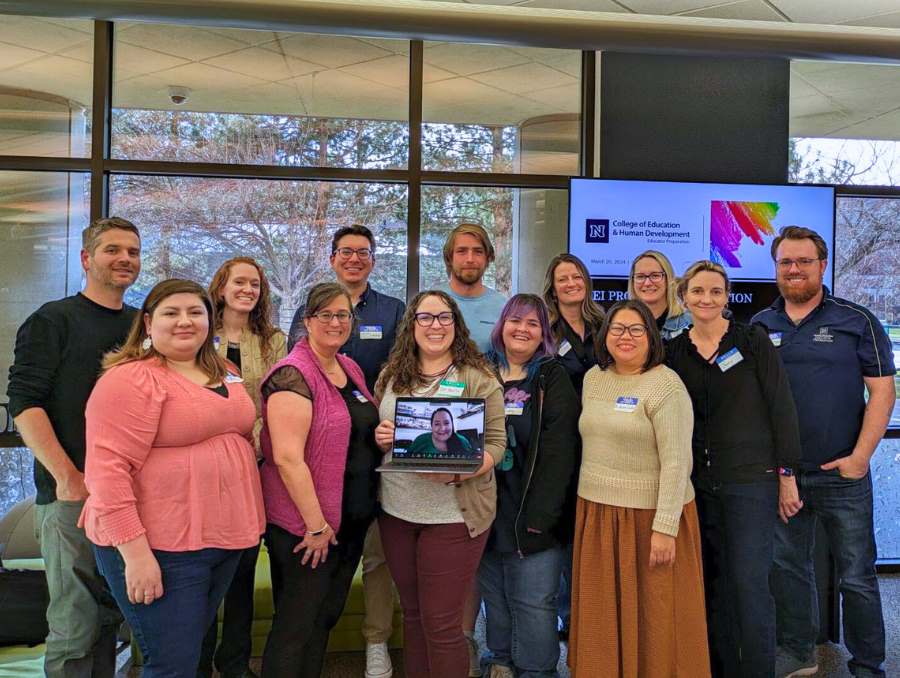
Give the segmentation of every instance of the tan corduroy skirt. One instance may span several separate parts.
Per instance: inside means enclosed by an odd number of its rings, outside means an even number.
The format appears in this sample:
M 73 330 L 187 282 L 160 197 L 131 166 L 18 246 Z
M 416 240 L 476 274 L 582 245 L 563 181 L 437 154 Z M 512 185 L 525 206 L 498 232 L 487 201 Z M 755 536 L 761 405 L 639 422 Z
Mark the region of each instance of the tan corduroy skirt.
M 710 677 L 699 527 L 696 507 L 693 501 L 684 506 L 676 542 L 674 565 L 649 567 L 650 543 L 655 511 L 607 506 L 579 498 L 577 508 L 570 638 L 568 662 L 575 678 L 706 678 Z

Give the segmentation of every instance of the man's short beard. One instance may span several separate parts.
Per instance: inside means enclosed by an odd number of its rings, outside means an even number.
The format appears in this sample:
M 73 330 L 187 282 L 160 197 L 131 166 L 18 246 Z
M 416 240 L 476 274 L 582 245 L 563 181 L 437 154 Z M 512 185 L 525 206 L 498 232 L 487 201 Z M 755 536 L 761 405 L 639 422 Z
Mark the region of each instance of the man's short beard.
M 778 288 L 782 295 L 788 302 L 796 304 L 804 304 L 811 300 L 818 295 L 822 288 L 821 280 L 811 285 L 809 280 L 801 289 L 784 286 L 778 282 Z

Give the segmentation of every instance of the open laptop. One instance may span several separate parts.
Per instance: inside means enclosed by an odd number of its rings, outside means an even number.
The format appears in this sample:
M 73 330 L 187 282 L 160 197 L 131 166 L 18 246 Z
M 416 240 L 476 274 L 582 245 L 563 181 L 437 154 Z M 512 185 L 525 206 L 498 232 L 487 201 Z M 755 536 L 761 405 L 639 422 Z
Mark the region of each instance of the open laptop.
M 394 440 L 390 459 L 375 470 L 382 472 L 444 473 L 463 474 L 474 473 L 481 467 L 484 453 L 484 399 L 455 397 L 441 398 L 399 397 L 396 402 L 394 418 L 395 428 Z

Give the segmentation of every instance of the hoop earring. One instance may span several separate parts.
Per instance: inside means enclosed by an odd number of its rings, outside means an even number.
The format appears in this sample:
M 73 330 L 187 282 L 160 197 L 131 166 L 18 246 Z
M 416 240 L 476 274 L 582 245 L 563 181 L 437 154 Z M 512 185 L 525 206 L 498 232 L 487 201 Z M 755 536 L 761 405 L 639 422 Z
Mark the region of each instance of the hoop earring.
M 141 345 L 142 349 L 145 351 L 149 351 L 152 346 L 152 340 L 150 336 L 148 335 L 143 341 Z

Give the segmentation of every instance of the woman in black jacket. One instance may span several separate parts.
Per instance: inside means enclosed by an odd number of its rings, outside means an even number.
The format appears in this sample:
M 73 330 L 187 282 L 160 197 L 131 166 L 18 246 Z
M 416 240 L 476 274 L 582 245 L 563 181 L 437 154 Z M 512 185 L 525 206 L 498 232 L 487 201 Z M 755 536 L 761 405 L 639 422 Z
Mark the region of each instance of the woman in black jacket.
M 486 611 L 489 676 L 538 675 L 555 676 L 559 655 L 557 632 L 557 593 L 566 533 L 570 533 L 574 517 L 564 513 L 567 488 L 576 474 L 576 451 L 579 445 L 578 427 L 579 401 L 566 371 L 557 361 L 546 306 L 537 295 L 519 294 L 508 301 L 492 333 L 488 358 L 497 366 L 504 388 L 508 442 L 504 460 L 495 469 L 497 477 L 497 514 L 479 570 L 478 579 Z
M 667 365 L 679 374 L 691 397 L 694 412 L 693 453 L 693 477 L 700 521 L 713 678 L 770 678 L 774 673 L 775 651 L 775 607 L 768 580 L 774 554 L 774 532 L 779 513 L 785 522 L 801 508 L 793 469 L 800 456 L 798 419 L 786 373 L 776 350 L 764 330 L 724 317 L 730 286 L 726 272 L 720 265 L 704 260 L 689 266 L 678 285 L 678 296 L 693 318 L 693 326 L 667 344 Z

